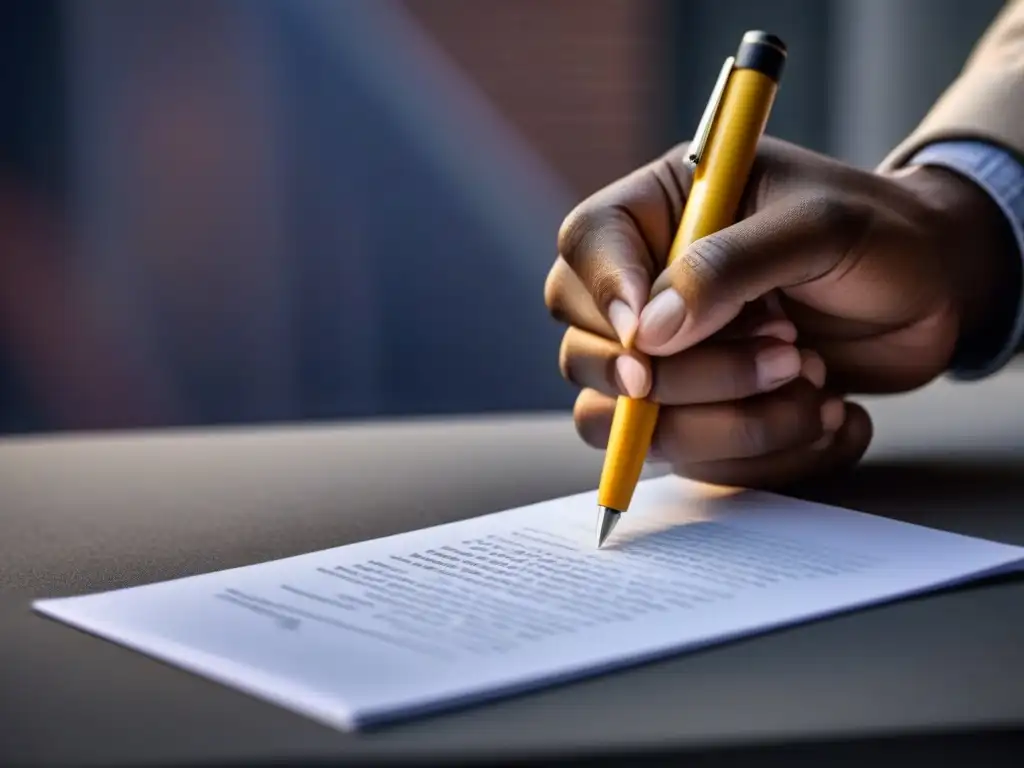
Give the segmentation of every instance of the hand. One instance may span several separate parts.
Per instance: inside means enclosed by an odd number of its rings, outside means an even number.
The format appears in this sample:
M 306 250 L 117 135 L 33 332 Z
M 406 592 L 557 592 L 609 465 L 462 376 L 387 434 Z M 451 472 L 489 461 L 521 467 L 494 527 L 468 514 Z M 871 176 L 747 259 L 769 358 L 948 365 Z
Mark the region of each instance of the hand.
M 575 407 L 576 426 L 586 443 L 605 447 L 616 395 L 649 396 L 663 405 L 651 453 L 670 462 L 677 473 L 709 482 L 761 487 L 779 487 L 809 476 L 848 467 L 863 455 L 872 434 L 867 412 L 842 398 L 851 393 L 900 393 L 926 384 L 947 369 L 958 340 L 979 331 L 996 301 L 1003 268 L 1013 260 L 1013 239 L 999 209 L 978 186 L 951 171 L 921 166 L 886 175 L 863 171 L 777 140 L 761 142 L 737 224 L 696 242 L 667 269 L 666 259 L 692 181 L 683 146 L 596 193 L 570 213 L 559 233 L 559 255 L 545 285 L 545 300 L 554 317 L 568 324 L 560 355 L 562 375 L 582 389 Z

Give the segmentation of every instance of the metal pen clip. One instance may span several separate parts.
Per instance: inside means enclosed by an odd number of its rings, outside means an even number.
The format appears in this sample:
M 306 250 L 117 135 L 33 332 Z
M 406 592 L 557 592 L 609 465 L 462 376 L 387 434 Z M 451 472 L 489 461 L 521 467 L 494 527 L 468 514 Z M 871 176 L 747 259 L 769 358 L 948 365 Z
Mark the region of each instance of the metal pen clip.
M 706 147 L 716 117 L 718 113 L 727 84 L 735 63 L 735 57 L 731 56 L 726 59 L 716 82 L 713 92 L 700 121 L 688 157 L 689 162 L 695 166 L 700 162 Z

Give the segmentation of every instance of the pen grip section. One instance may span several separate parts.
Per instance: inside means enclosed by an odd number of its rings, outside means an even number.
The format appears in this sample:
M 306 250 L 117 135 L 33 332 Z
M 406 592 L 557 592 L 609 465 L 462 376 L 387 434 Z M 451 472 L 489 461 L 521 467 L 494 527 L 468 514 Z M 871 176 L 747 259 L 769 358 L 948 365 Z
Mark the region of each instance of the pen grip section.
M 636 485 L 639 481 L 658 419 L 659 405 L 650 401 L 620 396 L 615 408 L 598 496 L 598 505 L 618 511 L 627 511 Z

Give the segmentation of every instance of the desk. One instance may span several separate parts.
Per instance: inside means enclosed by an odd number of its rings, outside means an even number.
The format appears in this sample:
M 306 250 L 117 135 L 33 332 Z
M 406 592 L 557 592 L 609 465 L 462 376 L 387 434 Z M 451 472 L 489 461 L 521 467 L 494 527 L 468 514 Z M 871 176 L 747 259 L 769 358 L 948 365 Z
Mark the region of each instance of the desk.
M 29 613 L 30 598 L 115 588 L 282 557 L 506 508 L 594 487 L 602 456 L 580 445 L 567 418 L 554 416 L 350 426 L 289 427 L 6 441 L 0 454 L 0 764 L 250 764 L 272 760 L 449 762 L 491 757 L 630 756 L 676 754 L 730 765 L 756 748 L 760 765 L 845 764 L 842 755 L 877 764 L 882 758 L 934 750 L 931 766 L 977 747 L 970 734 L 1007 728 L 988 742 L 1008 749 L 1024 722 L 1024 581 L 1009 579 L 842 616 L 563 687 L 366 734 L 344 734 Z M 1024 370 L 1014 369 L 981 385 L 938 384 L 912 396 L 867 402 L 876 422 L 876 440 L 865 464 L 853 477 L 816 494 L 823 501 L 1024 545 Z M 938 742 L 938 734 L 967 734 Z

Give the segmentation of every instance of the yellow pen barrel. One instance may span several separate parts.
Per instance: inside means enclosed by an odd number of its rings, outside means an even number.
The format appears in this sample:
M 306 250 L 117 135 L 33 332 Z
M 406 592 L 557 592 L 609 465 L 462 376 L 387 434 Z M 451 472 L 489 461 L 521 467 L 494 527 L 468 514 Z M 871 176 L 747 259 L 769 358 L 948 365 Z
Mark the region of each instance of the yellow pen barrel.
M 679 258 L 694 241 L 731 225 L 735 220 L 756 153 L 758 142 L 764 131 L 778 87 L 781 64 L 770 60 L 768 66 L 760 66 L 757 52 L 751 59 L 749 41 L 756 40 L 758 45 L 776 40 L 760 33 L 747 33 L 715 111 L 694 172 L 693 182 L 680 225 L 668 257 L 669 264 Z M 620 396 L 616 404 L 598 494 L 598 505 L 623 512 L 628 508 L 642 471 L 657 423 L 659 406 L 653 402 Z M 780 63 L 786 57 L 782 45 Z
M 694 171 L 692 186 L 680 226 L 669 253 L 668 264 L 672 264 L 695 241 L 734 224 L 756 153 L 758 143 L 767 121 L 778 85 L 767 76 L 755 70 L 739 69 L 733 72 L 726 87 L 720 111 L 701 159 Z
M 618 511 L 625 511 L 628 507 L 645 462 L 659 413 L 659 405 L 651 401 L 620 396 L 616 404 L 598 494 L 598 505 Z

